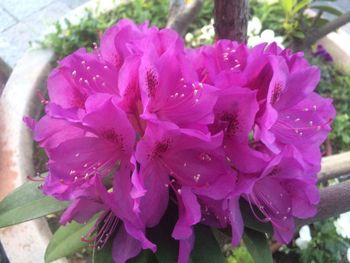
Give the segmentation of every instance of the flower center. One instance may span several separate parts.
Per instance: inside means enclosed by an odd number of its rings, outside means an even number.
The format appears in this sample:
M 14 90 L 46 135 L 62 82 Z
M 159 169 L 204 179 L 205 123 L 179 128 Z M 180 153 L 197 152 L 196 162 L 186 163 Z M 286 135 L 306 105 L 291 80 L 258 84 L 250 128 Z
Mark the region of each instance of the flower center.
M 148 92 L 148 96 L 150 97 L 154 97 L 156 92 L 156 89 L 158 85 L 158 78 L 156 74 L 153 69 L 149 69 L 146 74 L 147 84 Z

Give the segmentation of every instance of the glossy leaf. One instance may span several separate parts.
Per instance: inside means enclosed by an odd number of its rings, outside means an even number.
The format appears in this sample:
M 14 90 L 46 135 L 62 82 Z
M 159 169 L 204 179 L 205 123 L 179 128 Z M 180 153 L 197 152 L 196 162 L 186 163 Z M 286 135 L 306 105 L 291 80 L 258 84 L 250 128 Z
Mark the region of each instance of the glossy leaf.
M 266 234 L 250 229 L 246 228 L 243 236 L 243 240 L 248 250 L 255 262 L 256 263 L 273 263 L 272 253 L 271 253 L 269 245 L 266 236 Z
M 195 237 L 195 242 L 193 250 L 191 256 L 193 263 L 224 263 L 226 262 L 225 258 L 220 249 L 220 247 L 211 230 L 209 227 L 202 225 L 198 225 L 194 227 Z
M 63 210 L 67 207 L 67 203 L 65 202 L 58 201 L 53 198 L 44 195 L 38 187 L 41 185 L 37 182 L 27 182 L 21 186 L 16 189 L 0 202 L 0 228 L 20 223 L 41 217 L 50 214 Z
M 88 245 L 88 243 L 81 241 L 81 237 L 85 235 L 93 226 L 98 216 L 96 216 L 86 224 L 79 224 L 73 221 L 72 223 L 60 227 L 54 234 L 46 250 L 45 255 L 45 262 L 51 262 L 55 260 L 72 254 L 80 250 Z

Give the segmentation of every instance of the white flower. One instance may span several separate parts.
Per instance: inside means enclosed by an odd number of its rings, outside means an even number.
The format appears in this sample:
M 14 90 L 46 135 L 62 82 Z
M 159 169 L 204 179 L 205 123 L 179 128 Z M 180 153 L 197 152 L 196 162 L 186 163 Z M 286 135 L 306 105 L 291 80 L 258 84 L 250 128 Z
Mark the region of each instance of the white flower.
M 309 243 L 312 239 L 310 229 L 308 225 L 306 225 L 301 228 L 299 232 L 299 238 L 296 239 L 296 245 L 301 249 L 306 249 Z
M 261 39 L 265 41 L 263 42 L 267 42 L 269 43 L 275 41 L 275 35 L 274 31 L 270 29 L 267 29 L 263 31 L 260 36 L 261 36 Z
M 262 28 L 262 26 L 261 22 L 259 18 L 254 16 L 249 22 L 248 20 L 248 27 L 247 32 L 249 36 L 255 36 L 259 34 Z
M 248 45 L 250 46 L 254 46 L 261 43 L 270 43 L 275 42 L 277 43 L 279 47 L 284 48 L 283 43 L 283 37 L 279 36 L 275 36 L 275 32 L 269 29 L 265 29 L 260 35 L 261 36 L 254 36 L 249 38 L 248 41 Z
M 194 37 L 192 33 L 187 33 L 185 36 L 185 40 L 188 42 L 192 41 Z
M 204 40 L 208 40 L 214 38 L 215 34 L 214 26 L 210 24 L 205 26 L 200 29 L 201 33 L 199 37 L 199 39 Z
M 258 0 L 259 3 L 273 4 L 278 2 L 278 0 Z
M 350 238 L 350 212 L 348 212 L 340 215 L 340 216 L 334 223 L 336 230 L 338 234 L 345 238 Z

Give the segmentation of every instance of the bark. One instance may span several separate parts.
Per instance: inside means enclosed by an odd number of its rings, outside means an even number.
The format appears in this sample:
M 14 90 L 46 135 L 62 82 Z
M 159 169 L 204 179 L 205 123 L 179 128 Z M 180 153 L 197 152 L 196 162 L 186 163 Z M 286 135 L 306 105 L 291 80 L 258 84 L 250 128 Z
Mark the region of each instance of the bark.
M 214 18 L 215 22 L 214 25 L 217 39 L 228 39 L 246 43 L 247 41 L 247 30 L 249 10 L 248 6 L 248 0 L 215 0 L 214 14 Z
M 350 173 L 350 152 L 347 152 L 343 153 L 329 156 L 322 159 L 321 170 L 319 174 L 318 173 L 318 178 L 319 182 L 325 182 L 330 179 L 336 178 L 340 176 L 345 174 Z
M 324 37 L 331 32 L 336 30 L 342 26 L 350 22 L 350 11 L 348 11 L 335 19 L 329 22 L 325 25 L 318 29 L 311 32 L 309 32 L 309 34 L 305 39 L 303 43 L 304 48 L 305 47 L 309 47 L 320 39 Z
M 203 4 L 203 0 L 194 0 L 189 4 L 187 5 L 182 2 L 184 1 L 173 1 L 173 2 L 170 7 L 169 16 L 168 22 L 166 27 L 174 30 L 181 34 L 185 33 L 189 25 L 191 24 L 198 14 Z
M 325 219 L 335 216 L 345 212 L 350 211 L 350 180 L 339 183 L 338 185 L 329 186 L 320 190 L 321 199 L 318 208 L 318 212 L 315 217 L 307 219 L 301 220 L 297 220 L 297 225 L 300 226 L 308 224 Z

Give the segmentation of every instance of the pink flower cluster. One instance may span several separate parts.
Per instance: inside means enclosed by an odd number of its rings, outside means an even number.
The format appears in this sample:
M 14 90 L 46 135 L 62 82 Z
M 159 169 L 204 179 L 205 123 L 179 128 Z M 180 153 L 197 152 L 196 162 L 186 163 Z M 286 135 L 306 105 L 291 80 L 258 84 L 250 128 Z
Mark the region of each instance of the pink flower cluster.
M 94 244 L 100 248 L 113 235 L 113 257 L 116 263 L 124 263 L 144 249 L 156 250 L 156 246 L 147 238 L 146 229 L 158 225 L 170 201 L 178 207 L 178 217 L 171 236 L 179 242 L 178 263 L 187 263 L 194 241 L 193 226 L 200 223 L 219 228 L 232 227 L 232 245 L 239 245 L 244 225 L 239 204 L 241 198 L 249 203 L 253 213 L 261 222 L 272 222 L 275 239 L 286 244 L 293 236 L 295 218 L 306 218 L 315 216 L 319 195 L 316 185 L 316 175 L 320 168 L 320 146 L 330 131 L 330 125 L 335 113 L 331 100 L 323 98 L 314 91 L 320 76 L 319 70 L 307 62 L 301 53 L 292 54 L 290 50 L 282 50 L 275 44 L 252 47 L 226 40 L 220 40 L 213 45 L 187 50 L 181 38 L 173 30 L 150 27 L 146 24 L 136 25 L 131 20 L 121 20 L 102 35 L 100 47 L 89 53 L 81 49 L 63 59 L 48 77 L 49 101 L 46 106 L 46 115 L 33 125 L 34 139 L 47 151 L 49 173 L 43 186 L 44 194 L 72 202 L 61 218 L 62 225 L 72 220 L 84 223 L 96 214 L 101 213 L 94 230 Z

